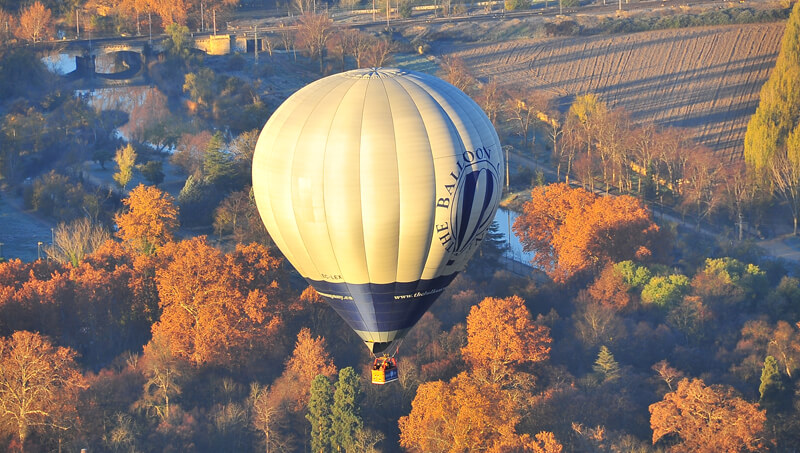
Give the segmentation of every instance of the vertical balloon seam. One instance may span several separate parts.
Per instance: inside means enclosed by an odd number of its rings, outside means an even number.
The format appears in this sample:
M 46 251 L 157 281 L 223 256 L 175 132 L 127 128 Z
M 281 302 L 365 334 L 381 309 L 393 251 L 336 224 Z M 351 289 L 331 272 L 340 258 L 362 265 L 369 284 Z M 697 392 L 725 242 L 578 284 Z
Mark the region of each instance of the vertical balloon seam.
M 394 272 L 394 281 L 395 289 L 400 281 L 399 277 L 400 271 L 400 252 L 403 241 L 404 223 L 401 217 L 403 210 L 403 196 L 399 195 L 397 208 L 398 212 L 397 219 L 398 225 L 397 227 L 398 233 L 396 246 L 397 254 Z M 398 144 L 402 137 L 397 132 L 397 128 L 395 122 L 396 118 L 392 114 L 392 125 L 394 132 L 394 140 L 395 158 L 397 173 L 397 177 L 398 195 L 403 193 L 403 177 L 400 164 L 399 148 Z M 393 113 L 391 98 L 388 93 L 387 82 L 391 82 L 394 87 L 400 86 L 400 88 L 406 95 L 406 99 L 409 98 L 408 93 L 404 91 L 395 78 L 388 78 L 382 82 L 386 92 L 389 105 L 389 111 Z
M 445 111 L 430 92 L 430 86 L 418 82 L 418 79 L 423 79 L 418 74 L 412 72 L 413 78 L 408 77 L 401 79 L 403 81 L 398 83 L 407 92 L 417 107 L 419 103 L 407 88 L 403 86 L 403 82 L 407 82 L 414 85 L 422 95 L 427 97 L 433 104 L 437 106 L 440 112 L 445 113 Z M 433 215 L 434 220 L 429 228 L 425 250 L 425 254 L 417 281 L 417 287 L 414 292 L 419 289 L 426 265 L 430 256 L 433 243 L 433 230 L 435 222 L 435 211 Z M 435 162 L 431 140 L 431 136 L 424 119 L 422 123 L 425 128 L 425 134 L 431 151 L 430 155 L 431 167 L 435 168 Z M 433 202 L 436 196 L 436 187 L 438 187 L 437 174 L 435 170 L 433 172 L 434 181 Z M 442 118 L 445 122 L 450 123 L 452 128 L 452 123 L 447 115 L 443 114 Z M 437 271 L 436 277 L 439 277 Z
M 370 84 L 374 81 L 371 75 L 366 78 L 366 86 L 364 90 L 364 96 L 361 113 L 361 124 L 359 130 L 364 132 L 364 120 Z M 361 139 L 364 135 L 359 133 L 359 149 L 358 153 L 359 171 L 357 176 L 359 181 L 359 193 L 363 192 L 363 186 L 361 178 L 362 167 L 361 162 L 361 158 L 363 151 L 363 144 Z M 371 279 L 368 255 L 366 248 L 366 239 L 362 238 L 364 249 L 364 267 L 366 271 L 366 284 L 371 285 Z M 364 326 L 368 325 L 364 315 L 359 304 L 357 304 L 353 293 L 350 289 L 349 284 L 347 284 L 348 291 L 353 298 L 352 302 Z M 364 222 L 364 211 L 363 200 L 360 199 L 360 208 L 362 231 L 366 230 Z M 370 333 L 364 332 L 372 338 L 374 343 L 374 336 Z
M 325 140 L 325 149 L 323 150 L 321 179 L 323 187 L 322 186 L 323 209 L 325 217 L 325 224 L 328 225 L 328 212 L 327 205 L 325 201 L 325 173 L 326 167 L 325 163 L 328 152 L 327 144 L 329 143 L 331 131 L 333 130 L 333 125 L 339 113 L 344 100 L 355 86 L 358 84 L 358 79 L 353 79 L 350 85 L 340 98 L 335 111 L 331 118 L 330 125 Z M 325 230 L 330 245 L 331 253 L 336 264 L 337 270 L 339 275 L 343 275 L 342 268 L 336 252 L 333 246 L 333 240 L 331 236 L 331 227 L 327 226 Z M 342 83 L 351 82 L 346 78 L 342 77 Z
M 312 258 L 304 241 L 299 227 L 298 214 L 294 202 L 290 203 L 293 215 L 292 217 L 294 228 L 297 232 L 297 236 L 300 238 L 299 245 L 307 256 L 308 263 L 312 266 L 317 275 L 322 276 L 316 263 Z M 303 135 L 303 131 L 308 123 L 313 113 L 322 103 L 326 96 L 324 95 L 319 97 L 315 105 L 311 108 L 310 113 L 303 121 L 303 125 L 299 128 L 295 140 L 295 149 L 300 140 Z M 293 151 L 291 155 L 290 173 L 293 180 L 295 177 L 294 171 L 297 153 Z M 290 200 L 295 200 L 294 184 L 291 183 L 289 189 Z M 317 91 L 322 91 L 321 89 L 330 84 L 321 84 Z
M 416 113 L 419 115 L 421 124 L 424 129 L 424 135 L 428 144 L 428 148 L 432 151 L 428 155 L 430 162 L 430 167 L 435 168 L 430 137 L 430 133 L 420 110 L 418 101 L 412 93 L 407 88 L 403 83 L 410 80 L 408 77 L 398 77 L 394 82 L 403 90 L 416 108 Z M 433 242 L 433 225 L 435 222 L 435 211 L 433 214 L 434 221 L 429 225 L 426 237 L 426 243 L 424 247 L 424 255 L 421 260 L 422 264 L 419 271 L 416 275 L 417 287 L 414 292 L 418 289 L 420 281 L 424 273 L 424 266 L 430 254 L 431 246 Z M 431 204 L 435 201 L 436 187 L 436 173 L 434 169 L 433 174 L 434 180 Z M 414 84 L 422 93 L 432 100 L 433 99 L 424 87 Z
M 397 155 L 398 149 L 397 144 L 398 136 L 398 132 L 395 126 L 395 118 L 386 82 L 391 78 L 382 76 L 383 74 L 377 73 L 381 88 L 380 92 L 385 97 L 387 110 L 389 117 L 387 124 L 387 129 L 391 127 L 392 138 L 387 145 L 392 145 L 393 154 L 395 159 L 395 175 L 396 181 L 395 188 L 398 195 L 396 205 L 392 207 L 395 221 L 395 227 L 398 233 L 397 243 L 394 249 L 394 259 L 390 261 L 394 267 L 394 282 L 386 282 L 396 285 L 397 281 L 397 270 L 399 266 L 398 260 L 399 256 L 400 229 L 402 225 L 402 219 L 400 219 L 401 208 L 400 207 L 401 202 L 400 189 L 400 177 L 399 164 Z M 374 305 L 370 307 L 374 318 L 377 331 L 373 334 L 378 337 L 379 341 L 384 342 L 383 331 L 379 325 L 379 320 Z M 370 287 L 374 284 L 370 275 Z M 389 339 L 387 334 L 386 340 Z
M 266 139 L 262 148 L 258 146 L 263 136 L 263 132 L 269 125 L 269 130 L 276 129 L 279 131 L 286 122 L 290 120 L 294 111 L 300 103 L 298 102 L 285 102 L 278 107 L 262 128 L 262 132 L 256 145 L 256 149 L 264 148 L 267 154 L 271 154 L 273 148 L 278 141 L 279 134 L 268 134 L 267 139 L 271 140 L 271 144 L 268 147 Z M 290 251 L 287 243 L 279 227 L 277 218 L 273 208 L 273 201 L 271 195 L 267 197 L 256 197 L 256 203 L 258 207 L 260 198 L 267 200 L 261 203 L 268 203 L 270 208 L 263 211 L 259 209 L 260 216 L 266 225 L 271 224 L 279 231 L 269 233 L 288 260 L 292 263 L 294 254 Z M 270 180 L 265 177 L 266 181 L 257 183 L 264 186 L 266 193 L 271 194 L 270 185 Z M 268 157 L 262 153 L 255 153 L 254 160 L 258 159 L 260 161 Z M 253 177 L 256 170 L 259 166 L 253 165 Z M 302 95 L 301 99 L 306 99 L 310 95 Z M 284 244 L 285 252 L 280 248 L 280 244 Z M 276 126 L 278 120 L 281 122 L 281 127 Z M 255 177 L 253 180 L 254 186 L 256 185 Z M 264 172 L 260 172 L 262 177 Z

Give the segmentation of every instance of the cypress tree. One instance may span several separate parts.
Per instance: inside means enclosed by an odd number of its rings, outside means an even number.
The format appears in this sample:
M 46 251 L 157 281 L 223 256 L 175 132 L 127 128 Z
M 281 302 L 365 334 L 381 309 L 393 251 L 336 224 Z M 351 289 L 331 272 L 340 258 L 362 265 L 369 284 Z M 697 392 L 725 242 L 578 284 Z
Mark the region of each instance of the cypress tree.
M 762 371 L 759 389 L 760 397 L 759 404 L 770 412 L 781 409 L 788 398 L 785 398 L 786 387 L 782 376 L 779 370 L 777 360 L 772 356 L 767 356 Z
M 749 169 L 762 177 L 779 153 L 786 153 L 786 147 L 789 134 L 793 132 L 800 135 L 800 2 L 796 2 L 787 22 L 775 67 L 760 93 L 760 102 L 756 112 L 749 121 L 745 137 L 744 157 Z M 788 156 L 796 165 L 800 164 L 800 149 L 793 152 L 789 151 Z
M 361 418 L 359 404 L 361 396 L 360 382 L 359 377 L 351 366 L 340 370 L 339 377 L 333 397 L 333 407 L 331 413 L 332 417 L 333 445 L 335 450 L 348 452 L 355 451 L 356 434 L 363 428 L 363 422 Z
M 604 345 L 601 347 L 594 365 L 593 370 L 602 378 L 603 382 L 607 382 L 615 380 L 619 378 L 621 374 L 620 368 L 613 355 L 607 347 Z
M 333 394 L 330 381 L 323 375 L 317 375 L 312 382 L 310 396 L 306 418 L 311 423 L 311 445 L 313 453 L 327 453 L 332 451 L 333 432 L 332 427 L 332 415 L 331 410 L 333 402 Z

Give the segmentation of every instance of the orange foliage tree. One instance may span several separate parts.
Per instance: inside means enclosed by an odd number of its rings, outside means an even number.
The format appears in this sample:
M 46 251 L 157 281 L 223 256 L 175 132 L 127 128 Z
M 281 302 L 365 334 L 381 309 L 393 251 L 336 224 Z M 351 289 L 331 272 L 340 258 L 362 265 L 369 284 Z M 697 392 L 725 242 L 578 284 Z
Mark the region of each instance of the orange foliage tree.
M 52 32 L 52 12 L 40 2 L 36 1 L 31 5 L 24 9 L 20 15 L 16 32 L 18 38 L 34 42 L 40 41 L 51 36 Z
M 419 386 L 409 415 L 399 418 L 400 446 L 414 452 L 450 452 L 487 451 L 491 452 L 526 451 L 555 453 L 561 451 L 561 446 L 550 433 L 540 433 L 532 440 L 529 435 L 517 433 L 516 427 L 521 417 L 515 412 L 513 402 L 499 386 L 475 380 L 466 373 L 462 373 L 448 382 L 438 381 L 425 383 Z
M 159 321 L 152 326 L 152 333 L 165 336 L 175 356 L 187 358 L 196 364 L 212 364 L 230 366 L 242 366 L 258 356 L 263 358 L 265 352 L 275 359 L 283 350 L 282 343 L 283 315 L 287 311 L 286 298 L 281 282 L 280 260 L 270 255 L 266 248 L 255 244 L 244 246 L 238 245 L 235 251 L 226 255 L 209 245 L 204 236 L 189 240 L 165 245 L 157 254 L 165 263 L 156 270 L 156 280 L 162 313 Z
M 588 295 L 595 301 L 606 307 L 612 308 L 617 311 L 625 309 L 629 307 L 632 301 L 629 292 L 631 288 L 625 280 L 622 272 L 612 265 L 608 264 L 603 269 L 595 280 L 587 289 Z
M 76 353 L 71 348 L 55 347 L 45 338 L 36 333 L 17 331 L 9 338 L 0 338 L 0 420 L 12 427 L 22 447 L 31 432 L 43 428 L 54 428 L 58 430 L 68 430 L 70 421 L 77 417 L 75 410 L 79 390 L 85 387 L 83 377 L 74 361 Z
M 118 227 L 117 236 L 132 247 L 142 253 L 148 254 L 152 253 L 160 246 L 172 239 L 174 230 L 178 227 L 178 210 L 169 194 L 151 186 L 140 185 L 130 191 L 128 198 L 122 200 L 128 211 L 114 215 L 114 220 Z
M 479 305 L 472 308 L 467 319 L 467 344 L 461 351 L 466 361 L 478 375 L 485 376 L 489 382 L 500 383 L 508 378 L 515 367 L 542 361 L 549 357 L 551 338 L 547 327 L 534 324 L 523 300 L 518 295 L 502 299 L 487 297 Z
M 312 380 L 318 375 L 323 375 L 330 379 L 336 377 L 337 371 L 327 350 L 327 345 L 324 337 L 313 337 L 308 328 L 302 328 L 298 335 L 293 353 L 286 363 L 285 369 L 282 376 L 278 378 L 273 386 L 273 392 L 282 394 L 281 399 L 288 405 L 290 409 L 298 412 L 304 409 L 309 400 Z
M 732 388 L 720 385 L 706 386 L 701 379 L 684 379 L 679 382 L 676 390 L 665 395 L 662 401 L 650 405 L 649 410 L 651 414 L 650 422 L 653 433 L 653 444 L 664 438 L 671 438 L 669 450 L 677 452 L 690 451 L 698 453 L 756 451 L 761 451 L 765 446 L 764 440 L 766 417 L 766 411 L 759 409 L 757 404 L 750 403 L 736 396 Z
M 536 253 L 532 263 L 541 267 L 556 281 L 565 281 L 579 273 L 598 270 L 608 263 L 633 259 L 648 260 L 659 250 L 655 248 L 658 237 L 659 228 L 652 220 L 648 211 L 638 200 L 630 196 L 610 197 L 600 197 L 580 188 L 572 188 L 562 183 L 532 189 L 531 200 L 523 205 L 523 212 L 516 220 L 513 227 L 525 249 Z

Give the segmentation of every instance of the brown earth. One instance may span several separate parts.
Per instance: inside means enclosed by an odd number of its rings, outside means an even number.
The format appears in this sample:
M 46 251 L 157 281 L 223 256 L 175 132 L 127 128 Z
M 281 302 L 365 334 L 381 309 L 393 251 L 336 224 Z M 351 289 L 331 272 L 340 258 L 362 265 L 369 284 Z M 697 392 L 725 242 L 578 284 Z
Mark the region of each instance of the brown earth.
M 666 30 L 620 35 L 564 38 L 526 39 L 496 43 L 438 43 L 433 50 L 439 56 L 455 56 L 464 60 L 480 79 L 497 78 L 505 85 L 519 84 L 547 91 L 556 96 L 565 110 L 576 94 L 596 93 L 612 107 L 624 107 L 636 123 L 654 120 L 658 125 L 690 128 L 697 140 L 713 149 L 723 158 L 736 160 L 742 157 L 744 134 L 748 121 L 758 104 L 760 90 L 774 65 L 784 27 L 784 23 L 769 23 Z

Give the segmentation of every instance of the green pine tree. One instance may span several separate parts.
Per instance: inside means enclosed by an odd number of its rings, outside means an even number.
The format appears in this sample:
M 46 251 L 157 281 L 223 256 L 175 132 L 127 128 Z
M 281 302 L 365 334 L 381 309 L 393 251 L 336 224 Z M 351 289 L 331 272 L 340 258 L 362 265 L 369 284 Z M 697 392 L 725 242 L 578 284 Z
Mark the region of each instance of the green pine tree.
M 467 272 L 475 278 L 483 280 L 490 279 L 499 267 L 499 260 L 508 248 L 507 241 L 504 232 L 500 231 L 499 224 L 494 220 L 481 241 L 480 248 L 470 261 Z
M 333 398 L 332 418 L 333 440 L 334 450 L 349 452 L 355 451 L 356 435 L 363 427 L 363 422 L 361 418 L 359 404 L 361 396 L 360 380 L 352 366 L 340 370 L 338 380 Z
M 203 174 L 207 183 L 222 188 L 231 188 L 236 179 L 237 173 L 236 164 L 230 154 L 225 148 L 224 140 L 221 133 L 217 132 L 209 142 L 204 156 L 203 167 Z
M 312 382 L 306 418 L 311 423 L 311 445 L 313 453 L 327 453 L 333 451 L 332 446 L 333 437 L 331 408 L 333 404 L 333 395 L 331 383 L 325 375 L 317 375 Z
M 788 400 L 786 397 L 786 387 L 783 377 L 780 373 L 777 360 L 772 356 L 767 356 L 764 363 L 761 376 L 761 382 L 759 388 L 760 397 L 759 404 L 770 412 L 776 411 L 784 407 L 784 402 Z
M 764 175 L 768 170 L 773 160 L 782 152 L 785 157 L 788 135 L 800 125 L 800 92 L 797 88 L 797 82 L 800 78 L 800 2 L 796 2 L 787 22 L 776 64 L 768 80 L 762 88 L 760 95 L 760 102 L 756 112 L 751 118 L 746 131 L 744 155 L 749 168 L 759 175 Z M 789 158 L 796 164 L 800 164 L 800 155 L 789 153 Z
M 594 372 L 599 375 L 603 382 L 609 382 L 618 379 L 621 375 L 621 370 L 613 355 L 607 347 L 604 344 L 600 349 L 598 356 L 593 367 Z

